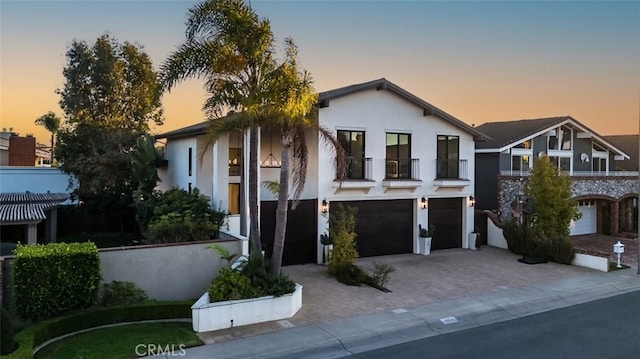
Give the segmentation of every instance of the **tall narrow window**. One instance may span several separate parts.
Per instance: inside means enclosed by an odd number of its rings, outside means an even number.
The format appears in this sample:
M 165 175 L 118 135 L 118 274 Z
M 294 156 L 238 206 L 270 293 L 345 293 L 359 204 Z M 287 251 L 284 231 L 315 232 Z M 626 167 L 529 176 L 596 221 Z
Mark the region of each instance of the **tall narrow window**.
M 364 131 L 337 130 L 337 134 L 338 140 L 347 154 L 347 159 L 348 163 L 347 170 L 347 178 L 352 179 L 364 179 L 365 145 L 365 135 Z
M 192 176 L 193 158 L 192 160 L 193 155 L 193 151 L 192 147 L 189 147 L 188 150 L 188 176 Z
M 459 136 L 439 135 L 437 137 L 437 178 L 459 178 Z
M 411 178 L 411 135 L 402 133 L 386 133 L 386 171 L 385 178 L 392 179 L 392 178 L 407 179 Z
M 228 188 L 228 211 L 230 215 L 235 215 L 240 213 L 240 183 L 229 183 Z

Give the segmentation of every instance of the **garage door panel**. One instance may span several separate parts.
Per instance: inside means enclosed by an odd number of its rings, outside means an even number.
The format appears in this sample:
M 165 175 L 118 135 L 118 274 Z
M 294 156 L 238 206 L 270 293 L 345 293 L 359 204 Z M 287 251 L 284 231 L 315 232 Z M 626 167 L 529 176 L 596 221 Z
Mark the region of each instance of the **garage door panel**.
M 356 243 L 360 257 L 365 257 L 409 253 L 413 253 L 413 216 L 414 204 L 413 200 L 382 200 L 378 201 L 354 201 L 344 202 L 342 204 L 358 208 L 356 226 L 355 230 L 357 234 Z
M 462 248 L 462 198 L 433 198 L 429 200 L 429 224 L 435 225 L 435 233 L 432 239 L 431 250 L 455 248 Z
M 578 206 L 578 210 L 582 213 L 582 217 L 576 221 L 572 221 L 570 225 L 570 234 L 573 235 L 588 234 L 597 233 L 597 207 L 594 205 Z

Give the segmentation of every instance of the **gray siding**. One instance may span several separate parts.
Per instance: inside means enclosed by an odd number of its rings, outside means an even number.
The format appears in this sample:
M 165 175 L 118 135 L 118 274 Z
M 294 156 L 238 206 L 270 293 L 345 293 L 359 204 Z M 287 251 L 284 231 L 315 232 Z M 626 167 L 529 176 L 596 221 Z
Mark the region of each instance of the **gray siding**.
M 577 131 L 574 131 L 574 144 L 573 167 L 573 171 L 590 171 L 592 167 L 592 139 L 577 139 Z M 581 156 L 584 153 L 588 154 L 589 162 L 582 162 Z

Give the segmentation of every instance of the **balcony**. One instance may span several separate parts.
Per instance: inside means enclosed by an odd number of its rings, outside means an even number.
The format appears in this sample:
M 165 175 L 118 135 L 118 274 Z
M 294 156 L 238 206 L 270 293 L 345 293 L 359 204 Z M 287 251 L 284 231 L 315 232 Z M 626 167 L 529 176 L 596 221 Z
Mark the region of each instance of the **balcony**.
M 373 162 L 372 158 L 361 158 L 349 157 L 347 160 L 347 174 L 344 180 L 335 179 L 333 183 L 333 188 L 344 189 L 362 189 L 367 191 L 375 186 L 375 182 L 372 175 L 373 171 Z
M 434 185 L 439 187 L 454 188 L 459 188 L 469 186 L 470 182 L 468 175 L 468 161 L 465 159 L 436 159 L 436 177 L 434 180 Z
M 385 177 L 382 183 L 383 187 L 385 187 L 385 191 L 392 188 L 403 189 L 414 189 L 422 185 L 419 175 L 420 171 L 419 163 L 419 159 L 403 158 L 405 159 L 387 158 L 385 160 Z

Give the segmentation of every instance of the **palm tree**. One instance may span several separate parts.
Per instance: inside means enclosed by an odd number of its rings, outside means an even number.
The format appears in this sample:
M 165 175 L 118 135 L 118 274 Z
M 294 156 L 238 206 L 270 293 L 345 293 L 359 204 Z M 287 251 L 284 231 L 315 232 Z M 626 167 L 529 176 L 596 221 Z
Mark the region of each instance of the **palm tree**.
M 35 120 L 35 124 L 41 126 L 45 127 L 47 131 L 51 132 L 51 139 L 50 160 L 53 164 L 54 154 L 54 135 L 58 132 L 61 123 L 61 119 L 56 116 L 54 112 L 50 111 L 48 113 L 40 117 Z
M 265 121 L 264 112 L 266 101 L 270 94 L 266 75 L 274 70 L 274 40 L 269 21 L 265 19 L 259 19 L 252 9 L 241 0 L 208 0 L 189 9 L 186 34 L 187 39 L 164 63 L 161 68 L 161 82 L 165 90 L 170 90 L 177 83 L 188 78 L 200 78 L 205 80 L 205 88 L 210 96 L 206 101 L 203 108 L 210 120 L 207 145 L 212 146 L 222 133 L 249 128 L 249 212 L 250 228 L 249 237 L 253 253 L 262 253 L 258 221 L 258 140 L 259 124 Z M 221 119 L 230 110 L 230 114 Z
M 281 132 L 280 142 L 282 147 L 279 185 L 271 271 L 276 274 L 280 274 L 286 232 L 290 179 L 293 192 L 292 199 L 292 210 L 295 208 L 305 184 L 308 160 L 308 152 L 305 134 L 307 130 L 317 131 L 320 137 L 336 154 L 335 158 L 338 178 L 343 178 L 346 173 L 346 154 L 340 143 L 329 130 L 318 125 L 316 108 L 317 100 L 317 95 L 312 85 L 312 79 L 309 73 L 298 68 L 297 54 L 298 50 L 292 39 L 288 37 L 285 41 L 286 47 L 286 56 L 284 61 L 271 76 L 276 90 L 271 109 L 274 113 L 273 117 L 280 126 Z

